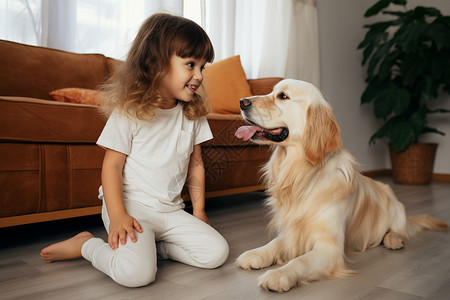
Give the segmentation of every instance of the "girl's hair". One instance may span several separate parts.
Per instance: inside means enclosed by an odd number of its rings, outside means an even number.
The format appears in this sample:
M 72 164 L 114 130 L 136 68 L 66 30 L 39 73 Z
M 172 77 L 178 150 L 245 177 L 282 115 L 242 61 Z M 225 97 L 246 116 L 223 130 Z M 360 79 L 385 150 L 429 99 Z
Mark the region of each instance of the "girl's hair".
M 212 44 L 205 31 L 197 23 L 185 18 L 163 13 L 157 13 L 149 17 L 142 25 L 129 51 L 126 61 L 118 66 L 114 73 L 101 88 L 104 93 L 101 110 L 108 117 L 116 109 L 125 115 L 143 120 L 149 120 L 155 115 L 155 109 L 163 106 L 163 100 L 159 90 L 161 80 L 167 75 L 170 65 L 170 59 L 173 54 L 183 58 L 192 57 L 205 60 L 210 63 L 214 60 L 214 52 Z M 205 115 L 209 112 L 209 107 L 197 93 L 191 102 L 182 102 L 183 112 L 188 119 L 193 120 Z

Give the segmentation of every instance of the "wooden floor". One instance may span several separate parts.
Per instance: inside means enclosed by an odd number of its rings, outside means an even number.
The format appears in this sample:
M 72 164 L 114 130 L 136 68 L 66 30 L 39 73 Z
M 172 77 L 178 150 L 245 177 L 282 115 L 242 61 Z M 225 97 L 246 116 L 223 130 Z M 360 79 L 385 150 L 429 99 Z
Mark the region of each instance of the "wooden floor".
M 262 245 L 270 240 L 265 228 L 268 221 L 267 210 L 262 204 L 264 196 L 261 192 L 256 192 L 207 200 L 208 215 L 213 226 L 224 235 L 230 246 L 230 256 L 223 267 L 213 270 L 199 269 L 168 260 L 158 262 L 157 280 L 150 285 L 140 288 L 127 288 L 120 286 L 82 259 L 48 264 L 40 259 L 39 252 L 44 246 L 67 238 L 86 229 L 101 237 L 107 238 L 98 216 L 8 228 L 0 230 L 0 299 L 199 299 L 334 299 L 450 299 L 450 233 L 424 232 L 407 244 L 405 249 L 397 251 L 387 250 L 382 247 L 371 249 L 363 254 L 356 254 L 350 266 L 359 271 L 357 275 L 346 279 L 326 280 L 296 288 L 285 294 L 264 291 L 257 286 L 257 279 L 265 270 L 251 271 L 241 270 L 233 264 L 237 256 L 244 251 Z M 395 185 L 388 177 L 380 179 L 390 184 L 406 207 L 409 214 L 430 213 L 450 224 L 450 183 L 433 183 L 428 186 Z

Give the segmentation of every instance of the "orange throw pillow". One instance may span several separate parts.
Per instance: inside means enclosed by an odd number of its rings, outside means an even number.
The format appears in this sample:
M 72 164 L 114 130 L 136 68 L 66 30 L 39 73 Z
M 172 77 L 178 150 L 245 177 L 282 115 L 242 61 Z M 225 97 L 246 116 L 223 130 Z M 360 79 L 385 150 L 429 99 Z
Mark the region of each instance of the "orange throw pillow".
M 65 88 L 52 91 L 49 93 L 51 97 L 60 102 L 78 103 L 81 104 L 100 105 L 100 92 L 96 90 L 80 88 Z
M 206 94 L 211 106 L 213 112 L 227 114 L 240 114 L 240 108 L 239 99 L 246 97 L 252 96 L 250 86 L 247 81 L 245 73 L 242 67 L 239 54 L 238 55 L 217 62 L 207 66 L 203 72 L 204 78 L 203 84 L 206 90 Z

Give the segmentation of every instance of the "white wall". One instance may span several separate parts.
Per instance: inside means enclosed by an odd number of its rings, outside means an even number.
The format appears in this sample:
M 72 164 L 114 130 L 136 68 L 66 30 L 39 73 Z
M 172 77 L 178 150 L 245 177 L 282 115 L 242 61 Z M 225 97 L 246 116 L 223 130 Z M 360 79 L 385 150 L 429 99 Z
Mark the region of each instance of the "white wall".
M 317 0 L 319 29 L 321 89 L 326 99 L 333 107 L 338 122 L 341 128 L 341 133 L 344 145 L 355 157 L 361 164 L 361 170 L 377 170 L 391 168 L 386 142 L 378 139 L 376 145 L 369 146 L 368 142 L 371 136 L 379 127 L 381 123 L 374 118 L 371 105 L 360 106 L 360 97 L 365 87 L 365 68 L 361 66 L 362 56 L 362 51 L 356 49 L 358 44 L 364 37 L 366 30 L 362 26 L 376 21 L 362 17 L 364 13 L 376 0 Z M 430 120 L 429 126 L 434 127 L 447 134 L 443 136 L 432 134 L 425 136 L 422 141 L 439 143 L 434 172 L 444 174 L 450 174 L 450 114 L 441 114 Z M 450 0 L 430 0 L 426 1 L 408 0 L 408 7 L 414 7 L 418 5 L 438 7 L 444 15 L 450 15 Z M 440 107 L 450 108 L 450 96 L 446 95 L 439 98 Z

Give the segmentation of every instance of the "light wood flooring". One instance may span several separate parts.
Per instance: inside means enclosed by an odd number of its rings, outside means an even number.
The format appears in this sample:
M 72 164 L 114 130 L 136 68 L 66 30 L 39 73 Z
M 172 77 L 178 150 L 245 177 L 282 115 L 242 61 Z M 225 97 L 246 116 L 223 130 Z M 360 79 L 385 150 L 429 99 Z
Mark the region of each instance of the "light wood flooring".
M 198 299 L 334 299 L 384 299 L 450 299 L 450 233 L 423 232 L 402 250 L 394 251 L 378 247 L 354 256 L 350 266 L 359 271 L 357 275 L 345 279 L 325 280 L 294 289 L 284 294 L 264 291 L 257 286 L 257 279 L 265 270 L 252 271 L 242 270 L 235 266 L 234 261 L 243 251 L 260 246 L 270 240 L 265 227 L 269 219 L 266 208 L 262 203 L 264 196 L 262 191 L 212 199 L 207 200 L 207 212 L 212 224 L 227 240 L 230 246 L 230 255 L 224 266 L 214 270 L 203 270 L 167 260 L 159 261 L 156 281 L 148 286 L 140 288 L 128 288 L 120 286 L 82 259 L 48 264 L 41 260 L 39 253 L 41 249 L 49 244 L 68 238 L 81 231 L 88 230 L 101 237 L 107 238 L 99 216 L 88 217 L 1 229 L 0 234 L 0 299 Z M 381 180 L 391 185 L 399 198 L 405 205 L 409 214 L 429 213 L 450 224 L 450 183 L 434 183 L 428 186 L 394 185 L 389 177 Z

